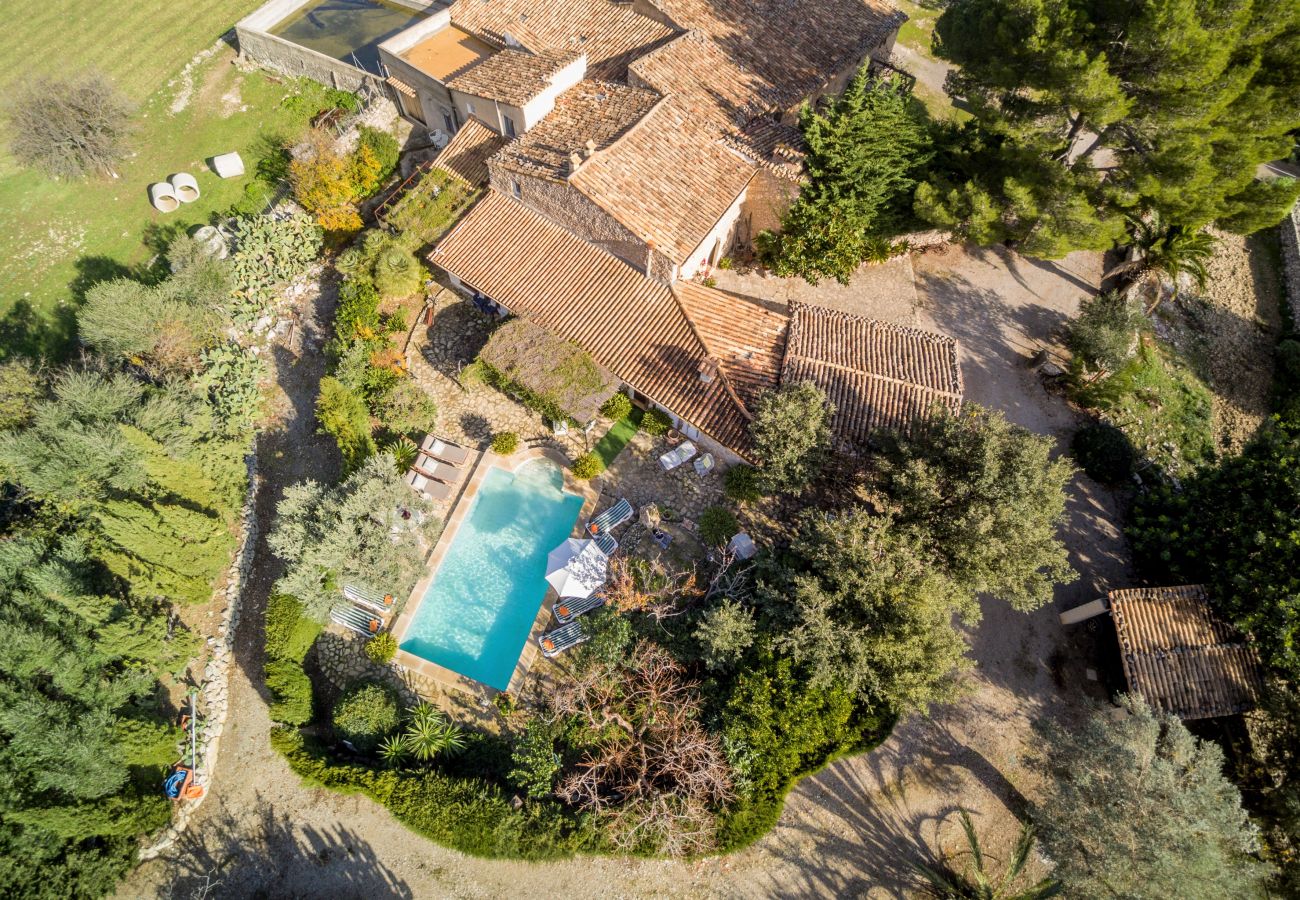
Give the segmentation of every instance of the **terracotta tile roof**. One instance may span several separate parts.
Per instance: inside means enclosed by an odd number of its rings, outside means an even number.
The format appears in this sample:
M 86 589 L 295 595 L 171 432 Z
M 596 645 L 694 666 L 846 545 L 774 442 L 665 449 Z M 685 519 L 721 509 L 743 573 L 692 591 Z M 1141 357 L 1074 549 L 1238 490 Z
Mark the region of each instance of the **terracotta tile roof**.
M 754 165 L 721 145 L 709 132 L 693 126 L 690 114 L 676 98 L 668 97 L 610 147 L 583 164 L 570 182 L 638 236 L 678 263 L 686 261 L 753 177 Z
M 677 281 L 672 288 L 678 300 L 706 347 L 710 356 L 718 361 L 731 386 L 751 413 L 761 391 L 778 387 L 790 317 L 750 298 L 714 289 L 693 281 Z
M 1131 690 L 1142 695 L 1150 704 L 1185 719 L 1232 715 L 1252 709 L 1264 682 L 1256 650 L 1238 631 L 1214 614 L 1204 585 L 1126 589 L 1109 592 L 1108 598 L 1121 649 L 1125 675 Z
M 722 377 L 706 383 L 698 377 L 708 353 L 671 291 L 509 197 L 491 190 L 440 243 L 429 260 L 504 306 L 582 347 L 601 365 L 645 395 L 674 412 L 722 444 L 744 453 L 748 447 L 747 418 Z
M 476 118 L 471 115 L 435 159 L 434 165 L 476 187 L 487 183 L 489 175 L 487 160 L 501 149 L 509 139 L 499 134 Z
M 660 98 L 653 92 L 616 83 L 586 80 L 560 95 L 553 110 L 536 125 L 507 145 L 493 162 L 532 174 L 559 180 L 567 179 L 570 154 L 575 151 L 582 153 L 588 140 L 595 142 L 597 150 L 603 150 L 645 115 Z
M 796 4 L 786 0 L 649 0 L 683 30 L 697 30 L 710 36 L 732 60 L 733 65 L 766 81 L 774 88 L 774 101 L 780 109 L 788 109 L 819 88 L 826 80 L 853 60 L 882 42 L 908 18 L 887 0 L 805 0 Z
M 506 35 L 531 50 L 586 53 L 588 76 L 600 80 L 625 80 L 628 63 L 675 33 L 668 26 L 607 0 L 459 0 L 452 7 L 453 22 L 460 27 L 478 33 L 503 45 L 507 44 Z
M 884 427 L 906 431 L 917 418 L 926 416 L 937 402 L 955 411 L 960 408 L 963 391 L 956 340 L 945 335 L 859 316 L 837 310 L 795 302 L 790 305 L 791 321 L 781 379 L 785 382 L 809 380 L 821 386 L 836 409 L 831 425 L 838 439 L 852 443 L 865 443 L 873 430 Z
M 557 71 L 574 57 L 544 52 L 534 53 L 516 49 L 505 49 L 493 55 L 448 82 L 448 88 L 515 106 L 521 106 L 544 91 Z
M 805 149 L 801 130 L 797 126 L 784 124 L 770 116 L 761 116 L 753 119 L 740 129 L 723 136 L 724 143 L 766 168 L 792 181 L 798 182 L 802 178 Z
M 693 31 L 684 33 L 633 62 L 629 68 L 630 76 L 662 94 L 672 94 L 683 100 L 695 115 L 716 120 L 723 127 L 740 126 L 753 117 L 771 109 L 778 98 L 775 88 L 760 76 L 737 65 L 729 55 L 703 32 Z

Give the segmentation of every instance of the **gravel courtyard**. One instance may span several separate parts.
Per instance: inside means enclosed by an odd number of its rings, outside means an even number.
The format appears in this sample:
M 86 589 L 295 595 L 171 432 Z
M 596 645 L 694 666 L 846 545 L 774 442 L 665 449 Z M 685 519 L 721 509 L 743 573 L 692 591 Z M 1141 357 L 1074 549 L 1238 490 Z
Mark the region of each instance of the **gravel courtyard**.
M 423 840 L 365 798 L 305 788 L 268 746 L 266 700 L 256 684 L 261 665 L 260 608 L 279 569 L 262 546 L 238 637 L 236 670 L 231 679 L 231 712 L 213 791 L 181 844 L 166 856 L 143 866 L 121 887 L 119 897 L 191 897 L 207 886 L 211 897 L 548 897 L 587 898 L 638 897 L 905 896 L 915 884 L 907 861 L 960 845 L 961 836 L 953 812 L 959 804 L 971 810 L 992 854 L 1001 855 L 1014 836 L 1014 817 L 1034 788 L 1021 765 L 1029 722 L 1040 715 L 1069 715 L 1086 695 L 1104 696 L 1104 688 L 1086 678 L 1091 638 L 1084 628 L 1063 632 L 1056 613 L 1127 580 L 1127 562 L 1111 495 L 1080 477 L 1073 481 L 1065 537 L 1081 579 L 1058 589 L 1054 603 L 1030 616 L 986 603 L 984 622 L 973 631 L 970 695 L 959 703 L 904 722 L 876 752 L 835 763 L 794 790 L 778 827 L 757 846 L 729 857 L 684 863 L 599 858 L 532 864 L 471 859 Z M 893 269 L 883 289 L 866 270 L 859 285 L 836 290 L 835 304 L 948 332 L 960 340 L 967 398 L 1002 410 L 1016 423 L 1059 439 L 1073 427 L 1073 413 L 1021 362 L 1040 347 L 1052 348 L 1059 328 L 1101 276 L 1100 256 L 1079 253 L 1057 264 L 1030 261 L 1003 251 L 954 248 L 913 257 L 915 290 L 902 290 Z M 330 459 L 314 431 L 310 403 L 322 363 L 318 354 L 279 359 L 280 383 L 289 396 L 283 429 L 267 438 L 266 468 L 270 482 L 259 511 L 267 522 L 283 485 L 315 473 L 312 460 Z M 734 276 L 775 303 L 786 302 L 795 286 L 771 279 Z M 328 291 L 315 316 L 326 321 Z

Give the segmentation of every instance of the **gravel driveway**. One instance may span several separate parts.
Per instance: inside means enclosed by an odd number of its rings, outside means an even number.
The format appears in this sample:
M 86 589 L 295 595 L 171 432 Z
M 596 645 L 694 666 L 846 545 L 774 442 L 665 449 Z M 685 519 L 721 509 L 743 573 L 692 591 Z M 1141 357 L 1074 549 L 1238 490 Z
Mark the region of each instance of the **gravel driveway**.
M 1068 715 L 1082 696 L 1105 694 L 1084 676 L 1090 657 L 1086 631 L 1062 632 L 1056 613 L 1127 579 L 1127 561 L 1110 494 L 1078 478 L 1072 485 L 1065 537 L 1081 580 L 1058 590 L 1054 604 L 1029 616 L 986 602 L 983 623 L 973 631 L 970 694 L 959 703 L 907 721 L 875 752 L 835 763 L 794 790 L 778 827 L 757 846 L 730 857 L 691 863 L 586 859 L 539 865 L 473 859 L 439 847 L 407 831 L 369 799 L 304 788 L 268 746 L 266 702 L 251 675 L 260 671 L 260 609 L 276 569 L 263 550 L 238 637 L 237 668 L 231 679 L 231 712 L 212 795 L 175 851 L 140 868 L 118 893 L 122 897 L 190 897 L 208 886 L 208 896 L 320 897 L 593 898 L 649 897 L 903 896 L 914 882 L 907 861 L 961 842 L 953 812 L 959 804 L 972 811 L 990 852 L 1001 857 L 1015 835 L 1014 814 L 1034 788 L 1020 764 L 1028 722 L 1043 714 Z M 1004 410 L 1009 418 L 1037 432 L 1062 437 L 1072 426 L 1072 415 L 1061 400 L 1047 394 L 1019 360 L 1047 344 L 1100 275 L 1100 257 L 1084 254 L 1053 264 L 1028 261 L 1000 250 L 949 249 L 915 257 L 916 307 L 904 311 L 894 295 L 887 304 L 893 314 L 959 337 L 968 399 Z M 281 383 L 291 399 L 282 432 L 269 436 L 263 464 L 276 489 L 267 492 L 261 513 L 269 517 L 275 492 L 333 454 L 314 433 L 310 402 L 321 373 L 319 356 L 280 360 Z M 863 276 L 862 297 L 875 297 L 869 269 Z M 778 302 L 790 294 L 766 279 Z

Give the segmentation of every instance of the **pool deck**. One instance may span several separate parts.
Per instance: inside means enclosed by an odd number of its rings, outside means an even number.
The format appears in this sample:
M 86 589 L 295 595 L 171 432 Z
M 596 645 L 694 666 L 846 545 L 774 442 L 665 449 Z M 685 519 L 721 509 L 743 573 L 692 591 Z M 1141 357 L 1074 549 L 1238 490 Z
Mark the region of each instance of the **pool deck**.
M 560 452 L 550 448 L 525 448 L 505 458 L 486 451 L 481 453 L 449 515 L 442 533 L 425 560 L 425 573 L 413 589 L 401 614 L 390 630 L 400 645 L 394 661 L 410 671 L 433 680 L 443 686 L 478 696 L 495 696 L 498 690 L 399 648 L 424 596 L 471 508 L 472 502 L 488 472 L 494 466 L 514 471 L 527 462 L 545 458 L 560 467 L 564 480 L 564 490 L 583 497 L 584 502 L 570 536 L 583 537 L 582 522 L 591 517 L 599 500 L 599 494 L 589 483 L 575 479 L 569 470 L 570 461 Z M 544 632 L 550 622 L 555 592 L 548 587 L 547 594 L 536 617 L 507 689 L 511 693 L 518 693 L 529 670 L 540 654 L 536 636 Z

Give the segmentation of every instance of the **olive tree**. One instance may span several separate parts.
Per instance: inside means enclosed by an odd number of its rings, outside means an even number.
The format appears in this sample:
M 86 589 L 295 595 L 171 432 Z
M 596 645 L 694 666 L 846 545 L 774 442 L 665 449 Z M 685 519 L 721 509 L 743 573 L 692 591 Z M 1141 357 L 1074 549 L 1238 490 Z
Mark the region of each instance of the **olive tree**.
M 821 389 L 811 381 L 785 383 L 775 391 L 765 391 L 758 399 L 750 429 L 756 455 L 761 462 L 760 477 L 761 486 L 767 491 L 799 493 L 817 476 L 829 453 L 831 433 L 829 423 L 834 410 Z
M 114 167 L 125 156 L 131 106 L 100 73 L 86 73 L 68 78 L 37 76 L 19 86 L 8 106 L 8 125 L 13 156 L 22 164 L 37 169 L 54 178 L 77 179 L 93 174 L 114 174 Z

